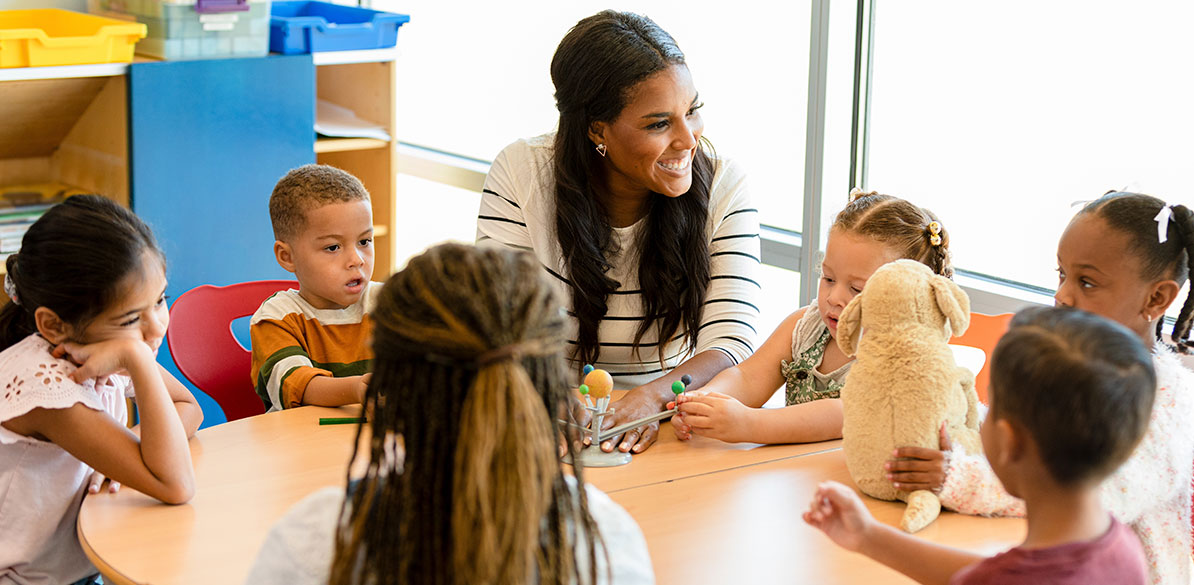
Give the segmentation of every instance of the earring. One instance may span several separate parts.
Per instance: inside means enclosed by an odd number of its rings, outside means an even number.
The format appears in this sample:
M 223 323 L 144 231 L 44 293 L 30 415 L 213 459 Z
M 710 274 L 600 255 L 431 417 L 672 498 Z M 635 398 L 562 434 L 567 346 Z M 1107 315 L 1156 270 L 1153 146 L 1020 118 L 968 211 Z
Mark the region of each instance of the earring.
M 596 146 L 596 150 L 600 156 L 605 157 L 607 153 L 607 146 L 603 143 L 601 143 Z
M 1146 320 L 1148 323 L 1152 323 L 1155 317 L 1154 316 L 1150 314 L 1151 315 L 1146 315 Z

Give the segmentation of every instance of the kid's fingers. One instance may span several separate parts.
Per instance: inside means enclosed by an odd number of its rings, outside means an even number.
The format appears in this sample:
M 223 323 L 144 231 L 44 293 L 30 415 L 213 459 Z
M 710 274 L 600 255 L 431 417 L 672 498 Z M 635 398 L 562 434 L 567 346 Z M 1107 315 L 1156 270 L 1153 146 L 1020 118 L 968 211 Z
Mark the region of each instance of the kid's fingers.
M 114 480 L 109 480 L 109 493 L 117 493 L 123 485 L 121 483 Z
M 897 482 L 893 481 L 892 485 L 896 489 L 903 492 L 909 492 L 920 491 L 920 490 L 936 492 L 940 485 L 934 485 L 930 483 L 902 482 Z
M 884 469 L 889 472 L 899 473 L 902 472 L 927 472 L 940 471 L 942 467 L 942 460 L 908 459 L 898 459 L 889 461 L 884 464 Z
M 913 447 L 899 447 L 894 452 L 894 459 L 909 459 L 929 461 L 940 461 L 944 459 L 944 455 L 943 451 L 929 448 Z
M 902 486 L 930 485 L 934 483 L 935 475 L 930 473 L 905 472 L 901 473 L 889 473 L 886 477 L 895 484 L 897 483 Z

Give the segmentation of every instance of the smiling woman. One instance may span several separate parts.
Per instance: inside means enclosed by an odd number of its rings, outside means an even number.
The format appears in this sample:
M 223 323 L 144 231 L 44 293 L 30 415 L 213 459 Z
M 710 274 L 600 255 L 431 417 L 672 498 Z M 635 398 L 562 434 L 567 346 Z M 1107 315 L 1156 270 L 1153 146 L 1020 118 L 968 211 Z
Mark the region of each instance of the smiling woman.
M 556 133 L 514 142 L 498 155 L 486 180 L 477 227 L 477 240 L 533 251 L 569 302 L 568 354 L 575 374 L 588 362 L 610 372 L 617 387 L 630 389 L 603 424 L 610 427 L 660 412 L 671 398 L 670 382 L 687 373 L 694 389 L 753 352 L 759 288 L 755 275 L 759 262 L 758 217 L 748 198 L 744 174 L 730 161 L 716 156 L 703 136 L 699 97 L 684 56 L 670 35 L 649 19 L 635 14 L 605 11 L 580 21 L 562 40 L 550 65 L 560 123 Z M 655 441 L 658 422 L 602 444 L 603 449 L 642 450 Z

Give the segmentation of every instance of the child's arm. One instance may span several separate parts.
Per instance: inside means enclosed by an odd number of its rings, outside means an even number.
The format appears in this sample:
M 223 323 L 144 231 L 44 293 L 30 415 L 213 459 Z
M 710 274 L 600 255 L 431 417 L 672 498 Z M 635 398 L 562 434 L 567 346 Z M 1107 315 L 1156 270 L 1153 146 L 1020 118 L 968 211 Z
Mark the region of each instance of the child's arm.
M 187 438 L 193 437 L 203 420 L 203 412 L 196 399 L 186 387 L 164 368 L 159 365 L 159 372 L 183 427 Z
M 807 309 L 802 308 L 785 318 L 757 351 L 738 365 L 723 370 L 701 389 L 701 394 L 717 394 L 734 399 L 742 405 L 754 408 L 762 406 L 784 382 L 780 369 L 780 361 L 791 358 L 791 337 L 796 324 Z M 677 437 L 683 440 L 689 439 L 692 429 L 685 418 L 689 410 L 681 408 L 677 416 L 673 418 L 672 425 Z M 705 421 L 706 434 L 710 433 L 710 426 L 716 426 L 716 421 Z M 680 400 L 678 404 L 683 404 L 686 400 Z
M 350 404 L 357 404 L 362 402 L 366 385 L 366 375 L 344 377 L 314 376 L 308 383 L 302 398 L 302 404 L 324 406 L 340 406 Z
M 808 511 L 802 516 L 806 522 L 824 532 L 830 539 L 847 550 L 861 553 L 926 585 L 947 585 L 956 572 L 985 558 L 976 554 L 927 542 L 875 521 L 855 492 L 844 485 L 834 482 L 825 482 L 819 486 Z
M 312 360 L 299 342 L 302 333 L 291 329 L 295 325 L 284 320 L 262 319 L 250 325 L 252 352 L 251 376 L 259 395 L 268 396 L 271 405 L 284 409 L 304 405 L 337 406 L 359 403 L 363 392 L 363 376 L 333 377 L 330 371 L 314 367 Z
M 140 438 L 106 413 L 78 404 L 62 409 L 38 408 L 6 422 L 5 426 L 23 435 L 47 439 L 106 476 L 166 503 L 178 504 L 188 501 L 194 493 L 193 467 L 185 429 L 153 355 L 141 341 L 119 339 L 88 345 L 64 344 L 54 349 L 55 357 L 70 356 L 73 361 L 82 364 L 70 377 L 77 381 L 100 377 L 122 370 L 127 371 L 137 390 L 136 401 L 141 419 Z
M 733 397 L 718 393 L 707 393 L 703 391 L 679 398 L 685 423 L 696 434 L 730 442 L 753 442 L 767 444 L 817 442 L 841 437 L 843 415 L 840 399 L 826 399 L 775 409 L 749 408 Z

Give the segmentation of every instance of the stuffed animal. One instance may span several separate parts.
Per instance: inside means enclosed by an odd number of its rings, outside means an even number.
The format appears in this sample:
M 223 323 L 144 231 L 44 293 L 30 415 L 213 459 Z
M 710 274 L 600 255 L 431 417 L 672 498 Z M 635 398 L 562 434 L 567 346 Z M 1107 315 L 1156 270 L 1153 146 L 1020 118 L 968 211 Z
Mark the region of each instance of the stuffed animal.
M 950 329 L 955 336 L 964 332 L 969 323 L 969 299 L 957 284 L 913 260 L 899 260 L 882 266 L 868 280 L 864 289 L 845 308 L 840 317 L 836 339 L 845 355 L 858 355 L 841 392 L 843 408 L 843 447 L 849 472 L 862 493 L 882 500 L 902 499 L 908 503 L 899 527 L 908 532 L 917 532 L 938 517 L 941 503 L 934 492 L 922 490 L 909 493 L 897 491 L 887 478 L 883 466 L 895 448 L 905 446 L 939 448 L 939 429 L 943 422 L 953 442 L 972 454 L 980 451 L 980 440 L 974 374 L 956 365 L 948 343 Z

